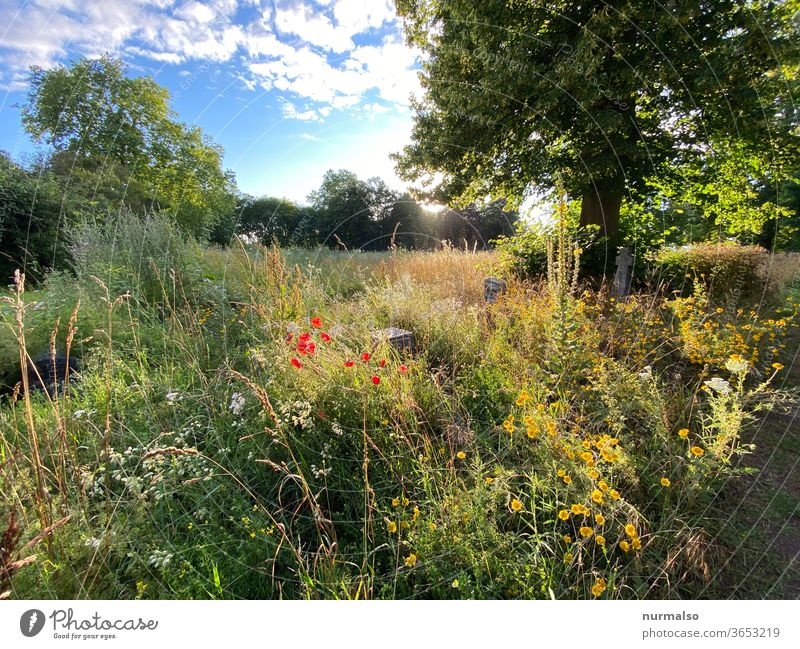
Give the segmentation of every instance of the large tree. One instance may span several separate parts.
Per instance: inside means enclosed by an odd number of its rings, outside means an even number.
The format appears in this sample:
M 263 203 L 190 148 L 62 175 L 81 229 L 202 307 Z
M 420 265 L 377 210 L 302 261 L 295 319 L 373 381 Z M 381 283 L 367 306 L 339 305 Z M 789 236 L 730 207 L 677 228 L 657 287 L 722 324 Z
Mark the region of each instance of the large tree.
M 103 194 L 118 194 L 118 202 L 134 208 L 141 206 L 171 213 L 184 229 L 198 236 L 206 236 L 216 221 L 236 206 L 233 175 L 222 168 L 222 149 L 195 127 L 179 122 L 169 105 L 169 92 L 149 77 L 128 77 L 125 64 L 108 56 L 95 59 L 81 59 L 68 67 L 60 66 L 48 70 L 32 67 L 28 100 L 23 110 L 23 123 L 32 136 L 51 145 L 56 153 L 55 164 L 71 177 L 84 180 L 89 175 Z
M 777 164 L 778 154 L 787 152 L 796 122 L 784 73 L 794 64 L 793 31 L 785 3 L 748 0 L 666 0 L 662 2 L 545 0 L 397 0 L 398 13 L 404 20 L 408 41 L 423 50 L 421 77 L 424 95 L 416 100 L 412 142 L 397 158 L 399 172 L 408 180 L 422 182 L 436 201 L 464 204 L 490 196 L 518 202 L 529 192 L 561 186 L 571 195 L 582 198 L 581 224 L 596 224 L 613 240 L 618 235 L 620 204 L 630 192 L 643 192 L 647 178 L 662 176 L 670 168 L 710 158 L 716 145 L 732 140 Z

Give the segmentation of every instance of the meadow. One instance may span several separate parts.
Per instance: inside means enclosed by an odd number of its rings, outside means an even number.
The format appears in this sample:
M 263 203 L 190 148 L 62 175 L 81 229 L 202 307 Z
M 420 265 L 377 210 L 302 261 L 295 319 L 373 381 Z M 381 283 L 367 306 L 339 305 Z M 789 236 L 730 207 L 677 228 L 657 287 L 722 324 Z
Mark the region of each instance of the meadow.
M 225 250 L 187 242 L 170 224 L 154 219 L 87 228 L 75 237 L 75 274 L 54 272 L 32 290 L 19 275 L 0 306 L 0 382 L 6 386 L 0 409 L 0 595 L 16 598 L 438 598 L 598 599 L 796 597 L 800 592 L 797 563 L 800 498 L 797 353 L 800 264 L 796 255 L 768 255 L 757 279 L 726 277 L 713 286 L 689 268 L 678 289 L 660 284 L 657 272 L 625 299 L 614 299 L 607 284 L 578 276 L 579 251 L 562 235 L 551 242 L 546 274 L 526 280 L 509 273 L 498 253 L 463 251 L 369 253 L 270 248 L 239 242 Z M 48 392 L 28 385 L 26 366 L 48 349 L 80 358 L 78 375 Z M 391 325 L 414 332 L 414 350 L 397 350 L 374 333 Z M 500 274 L 509 279 L 508 291 L 494 304 L 483 303 L 483 278 Z

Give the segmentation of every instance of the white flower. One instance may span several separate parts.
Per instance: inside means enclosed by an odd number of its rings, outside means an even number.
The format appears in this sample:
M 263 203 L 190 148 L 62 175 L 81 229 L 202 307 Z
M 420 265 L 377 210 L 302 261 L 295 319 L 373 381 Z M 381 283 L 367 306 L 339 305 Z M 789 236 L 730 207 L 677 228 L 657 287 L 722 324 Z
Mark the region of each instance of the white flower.
M 648 380 L 652 378 L 652 367 L 648 365 L 638 374 L 639 379 L 643 380 Z
M 241 414 L 243 410 L 245 403 L 245 399 L 240 393 L 236 392 L 231 396 L 231 401 L 229 405 L 229 408 L 232 413 L 237 416 Z
M 180 393 L 178 392 L 171 391 L 166 394 L 166 400 L 168 404 L 173 405 L 176 401 L 180 399 Z
M 76 419 L 80 419 L 82 417 L 86 414 L 86 410 L 82 409 L 78 410 L 73 413 L 73 417 Z
M 85 540 L 84 544 L 89 547 L 93 549 L 98 549 L 101 543 L 101 539 L 94 537 L 90 537 Z
M 725 366 L 727 370 L 733 373 L 737 373 L 742 372 L 748 369 L 748 361 L 740 357 L 738 358 L 730 358 L 726 361 Z
M 731 387 L 727 380 L 723 379 L 719 377 L 715 377 L 711 379 L 704 382 L 705 385 L 716 392 L 723 394 L 731 394 Z

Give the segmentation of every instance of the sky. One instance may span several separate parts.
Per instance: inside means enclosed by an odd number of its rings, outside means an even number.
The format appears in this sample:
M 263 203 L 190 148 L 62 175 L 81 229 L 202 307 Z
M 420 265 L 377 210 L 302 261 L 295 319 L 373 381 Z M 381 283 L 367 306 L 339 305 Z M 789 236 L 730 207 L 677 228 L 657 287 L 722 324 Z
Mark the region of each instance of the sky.
M 405 188 L 388 156 L 409 141 L 412 119 L 408 98 L 419 91 L 417 52 L 405 45 L 392 0 L 0 0 L 0 148 L 19 161 L 45 147 L 33 143 L 20 124 L 20 110 L 26 99 L 28 69 L 33 65 L 49 68 L 85 57 L 113 54 L 128 63 L 130 76 L 149 75 L 171 92 L 172 104 L 181 121 L 198 126 L 225 149 L 225 166 L 236 173 L 239 189 L 255 196 L 272 195 L 304 202 L 309 192 L 317 188 L 326 169 L 349 169 L 364 179 L 378 175 L 397 190 Z

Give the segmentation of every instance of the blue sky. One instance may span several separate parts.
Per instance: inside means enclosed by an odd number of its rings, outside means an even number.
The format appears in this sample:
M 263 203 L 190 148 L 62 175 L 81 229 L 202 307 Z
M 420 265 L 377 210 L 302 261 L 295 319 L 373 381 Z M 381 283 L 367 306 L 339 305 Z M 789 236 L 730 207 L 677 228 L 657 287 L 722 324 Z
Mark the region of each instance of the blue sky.
M 416 53 L 405 45 L 391 0 L 2 0 L 0 8 L 0 40 L 0 147 L 17 159 L 37 150 L 20 125 L 20 105 L 25 102 L 27 70 L 32 65 L 49 67 L 81 57 L 110 53 L 127 61 L 131 75 L 151 75 L 171 92 L 172 104 L 182 121 L 196 124 L 225 148 L 225 166 L 235 171 L 240 189 L 251 194 L 284 196 L 302 202 L 329 168 L 347 168 L 365 178 L 378 175 L 398 190 L 405 185 L 395 175 L 388 154 L 407 144 L 411 126 L 410 93 L 419 93 Z

